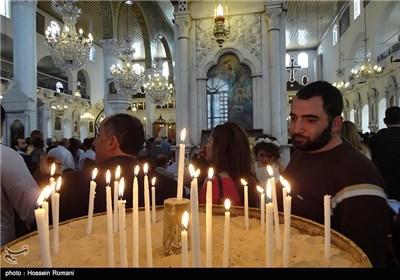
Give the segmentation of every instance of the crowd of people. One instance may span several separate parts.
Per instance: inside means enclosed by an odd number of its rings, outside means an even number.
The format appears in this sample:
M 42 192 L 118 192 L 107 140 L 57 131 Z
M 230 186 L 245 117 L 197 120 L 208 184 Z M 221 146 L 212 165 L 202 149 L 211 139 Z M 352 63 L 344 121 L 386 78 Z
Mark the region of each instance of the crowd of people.
M 259 135 L 251 146 L 245 130 L 238 123 L 228 122 L 218 125 L 212 130 L 207 143 L 191 155 L 186 164 L 191 164 L 200 169 L 199 184 L 199 203 L 206 204 L 206 182 L 212 182 L 213 204 L 222 204 L 223 199 L 229 198 L 234 206 L 244 206 L 244 183 L 248 186 L 249 207 L 261 207 L 257 185 L 265 186 L 268 179 L 274 175 L 279 187 L 281 174 L 292 186 L 292 213 L 320 223 L 324 222 L 324 195 L 331 195 L 331 226 L 354 242 L 366 253 L 373 267 L 390 267 L 399 263 L 399 213 L 392 212 L 387 203 L 388 199 L 400 200 L 400 106 L 391 106 L 386 111 L 384 121 L 387 127 L 380 130 L 365 142 L 361 137 L 356 125 L 350 121 L 344 121 L 342 116 L 343 102 L 341 92 L 327 82 L 318 81 L 309 84 L 298 91 L 291 104 L 289 133 L 294 150 L 286 167 L 282 161 L 279 140 L 271 134 Z M 131 186 L 136 175 L 139 183 L 139 206 L 144 206 L 143 189 L 144 173 L 144 163 L 149 163 L 148 178 L 157 177 L 157 188 L 156 205 L 163 205 L 165 199 L 177 196 L 177 165 L 174 147 L 168 139 L 152 138 L 145 141 L 143 126 L 136 117 L 126 114 L 115 114 L 104 119 L 100 125 L 99 134 L 95 139 L 84 139 L 82 145 L 79 140 L 62 138 L 56 143 L 50 139 L 43 140 L 43 135 L 39 130 L 32 131 L 28 139 L 18 136 L 13 139 L 11 148 L 1 145 L 1 162 L 1 174 L 2 178 L 1 241 L 2 246 L 22 234 L 35 229 L 33 211 L 42 186 L 48 183 L 51 162 L 58 163 L 58 173 L 62 178 L 60 213 L 60 221 L 87 215 L 88 207 L 89 185 L 94 167 L 98 169 L 97 186 L 112 185 L 114 180 L 124 177 L 127 186 Z M 94 213 L 106 212 L 105 187 L 100 187 L 96 189 Z M 127 209 L 132 207 L 132 188 L 125 188 L 124 195 Z M 281 192 L 277 190 L 279 210 L 283 210 Z M 185 189 L 190 188 L 190 176 L 185 176 Z M 213 167 L 214 175 L 211 179 L 207 177 L 209 167 Z M 113 174 L 111 180 L 107 181 L 105 175 L 108 170 Z M 120 178 L 115 174 L 118 165 L 121 169 Z M 2 106 L 1 125 L 6 117 Z M 17 229 L 18 222 L 23 225 L 24 231 Z M 136 166 L 140 167 L 139 174 L 133 174 Z M 272 167 L 273 173 L 268 172 L 267 166 Z M 186 191 L 184 196 L 189 198 L 190 191 Z

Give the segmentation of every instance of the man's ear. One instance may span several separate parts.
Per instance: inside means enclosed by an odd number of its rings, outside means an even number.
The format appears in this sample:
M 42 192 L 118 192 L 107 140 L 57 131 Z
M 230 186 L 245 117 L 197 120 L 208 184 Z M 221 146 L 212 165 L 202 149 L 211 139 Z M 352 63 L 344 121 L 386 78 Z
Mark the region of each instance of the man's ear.
M 119 142 L 118 138 L 114 135 L 113 134 L 110 138 L 109 146 L 108 148 L 112 150 L 120 149 L 119 148 Z
M 338 116 L 334 118 L 332 122 L 332 131 L 333 133 L 337 133 L 340 132 L 341 129 L 343 124 L 343 118 L 342 116 Z

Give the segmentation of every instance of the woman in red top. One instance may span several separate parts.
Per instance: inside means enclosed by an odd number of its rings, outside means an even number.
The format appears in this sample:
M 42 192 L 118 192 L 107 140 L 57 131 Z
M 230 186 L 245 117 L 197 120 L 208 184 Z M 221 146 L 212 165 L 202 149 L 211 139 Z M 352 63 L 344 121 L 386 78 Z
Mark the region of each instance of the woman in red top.
M 242 178 L 248 183 L 249 203 L 249 207 L 259 207 L 259 201 L 256 188 L 257 180 L 251 169 L 251 152 L 248 137 L 244 129 L 237 124 L 232 122 L 228 122 L 223 124 L 216 126 L 209 137 L 206 149 L 206 158 L 211 164 L 211 166 L 214 170 L 214 176 L 211 180 L 212 184 L 212 190 L 213 204 L 222 204 L 221 195 L 224 200 L 228 197 L 234 206 L 244 206 L 244 187 L 241 181 Z M 206 179 L 200 194 L 199 204 L 205 204 L 206 200 L 206 187 L 208 179 Z M 220 191 L 217 175 L 221 177 L 222 195 Z

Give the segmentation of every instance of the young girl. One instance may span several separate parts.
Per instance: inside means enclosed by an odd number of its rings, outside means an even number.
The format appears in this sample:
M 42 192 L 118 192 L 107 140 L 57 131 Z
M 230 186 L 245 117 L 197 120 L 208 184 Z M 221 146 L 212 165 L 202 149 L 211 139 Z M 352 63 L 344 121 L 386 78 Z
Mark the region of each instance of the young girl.
M 266 186 L 267 181 L 270 176 L 267 170 L 267 166 L 269 165 L 272 167 L 274 175 L 276 182 L 278 182 L 280 174 L 284 168 L 281 158 L 279 149 L 280 145 L 276 137 L 269 135 L 265 134 L 257 137 L 253 145 L 253 149 L 255 156 L 256 161 L 253 166 L 253 169 L 259 181 L 263 188 Z

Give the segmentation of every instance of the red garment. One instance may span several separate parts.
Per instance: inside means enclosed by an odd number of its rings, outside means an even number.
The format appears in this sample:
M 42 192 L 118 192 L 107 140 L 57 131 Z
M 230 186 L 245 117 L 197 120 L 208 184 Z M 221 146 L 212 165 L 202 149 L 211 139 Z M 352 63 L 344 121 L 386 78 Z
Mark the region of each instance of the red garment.
M 240 195 L 236 188 L 235 183 L 231 178 L 225 177 L 221 177 L 223 186 L 223 204 L 225 200 L 224 199 L 229 198 L 232 206 L 243 206 L 243 203 L 241 201 Z M 213 204 L 220 204 L 219 190 L 218 181 L 216 177 L 213 177 L 211 181 L 212 185 L 212 198 Z M 202 187 L 199 199 L 199 203 L 202 204 L 206 204 L 207 182 L 209 181 L 208 178 L 204 181 L 203 187 Z

